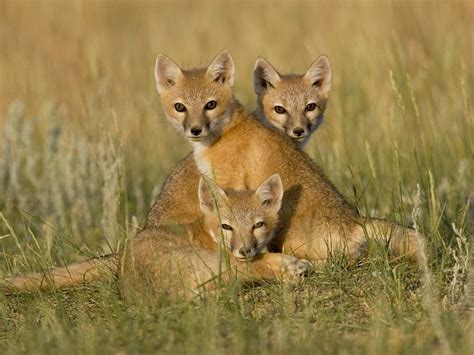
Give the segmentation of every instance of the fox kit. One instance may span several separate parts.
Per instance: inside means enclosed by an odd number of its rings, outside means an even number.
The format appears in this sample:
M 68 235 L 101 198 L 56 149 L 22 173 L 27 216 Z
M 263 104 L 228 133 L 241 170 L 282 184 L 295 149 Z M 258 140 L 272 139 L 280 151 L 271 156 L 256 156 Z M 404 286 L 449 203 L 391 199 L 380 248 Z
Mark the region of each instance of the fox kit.
M 323 122 L 326 105 L 331 88 L 331 80 L 332 74 L 328 56 L 322 55 L 301 75 L 294 74 L 286 75 L 280 75 L 269 62 L 262 58 L 257 59 L 254 71 L 254 89 L 257 96 L 257 108 L 255 114 L 267 126 L 276 128 L 291 138 L 298 146 L 302 147 Z
M 272 245 L 272 250 L 291 253 L 298 257 L 316 261 L 326 259 L 331 251 L 344 252 L 351 260 L 356 260 L 365 252 L 366 238 L 385 238 L 394 254 L 416 250 L 416 242 L 414 232 L 393 223 L 360 217 L 355 208 L 347 202 L 310 158 L 285 136 L 267 127 L 249 115 L 234 97 L 232 91 L 235 71 L 233 61 L 229 53 L 224 50 L 206 69 L 182 70 L 166 56 L 158 55 L 155 71 L 156 84 L 167 119 L 190 140 L 194 148 L 193 157 L 200 172 L 215 179 L 222 188 L 245 189 L 256 189 L 267 176 L 278 172 L 286 189 L 284 195 L 277 235 Z M 199 217 L 198 201 L 188 200 L 186 191 L 198 185 L 197 173 L 192 173 L 193 167 L 181 166 L 177 174 L 171 177 L 174 181 L 171 187 L 173 199 L 166 189 L 162 192 L 160 205 L 153 211 L 156 218 L 150 216 L 150 223 L 171 223 L 183 220 L 194 220 Z M 307 83 L 318 90 L 327 89 L 327 81 L 320 75 L 319 66 L 306 77 Z M 277 85 L 273 79 L 265 77 L 269 85 Z M 186 179 L 176 179 L 182 172 L 186 172 Z
M 202 217 L 190 225 L 144 229 L 119 255 L 113 254 L 100 259 L 92 259 L 64 267 L 56 268 L 49 273 L 34 273 L 6 280 L 4 288 L 11 291 L 28 291 L 68 286 L 91 281 L 100 278 L 107 269 L 118 276 L 122 296 L 130 301 L 141 301 L 140 297 L 165 293 L 189 295 L 202 288 L 211 289 L 215 287 L 214 279 L 227 281 L 235 274 L 242 281 L 269 279 L 277 277 L 301 275 L 307 271 L 309 264 L 292 256 L 274 253 L 264 253 L 273 237 L 283 196 L 283 187 L 279 175 L 273 175 L 260 185 L 256 191 L 223 190 L 209 180 L 201 178 L 198 191 L 199 207 L 202 213 Z M 206 248 L 200 247 L 198 242 L 203 235 L 211 235 L 215 244 Z M 222 257 L 230 253 L 228 258 Z
M 201 178 L 199 188 L 199 198 L 200 208 L 203 214 L 206 228 L 205 229 L 216 243 L 222 243 L 238 260 L 248 260 L 263 252 L 268 252 L 267 246 L 273 237 L 273 231 L 277 225 L 279 212 L 283 196 L 283 186 L 279 175 L 271 175 L 256 191 L 248 190 L 238 191 L 231 189 L 225 191 L 215 185 L 213 192 Z
M 273 68 L 269 62 L 262 58 L 257 59 L 254 72 L 254 88 L 257 95 L 257 108 L 253 115 L 267 126 L 278 130 L 285 134 L 295 142 L 301 148 L 319 127 L 323 120 L 323 116 L 330 91 L 332 74 L 329 59 L 323 55 L 318 58 L 303 75 L 281 75 Z M 165 183 L 160 194 L 148 216 L 147 222 L 149 226 L 172 222 L 175 214 L 173 208 L 178 206 L 172 202 L 179 190 L 187 187 L 191 190 L 185 192 L 189 196 L 194 187 L 191 183 L 184 187 L 181 181 L 198 181 L 200 174 L 192 155 L 189 155 L 175 167 Z M 200 137 L 211 129 L 210 123 L 213 116 L 204 118 L 204 128 L 199 124 L 191 122 L 199 122 L 198 118 L 188 117 L 182 125 L 171 122 L 175 127 L 193 142 L 199 141 Z M 193 214 L 197 201 L 179 206 L 181 217 L 185 218 L 184 222 L 189 223 L 188 217 L 194 218 Z M 210 95 L 209 100 L 204 108 L 204 113 L 217 115 L 221 114 L 212 108 L 215 102 Z M 229 91 L 224 100 L 220 102 L 219 109 L 234 100 Z M 161 57 L 160 67 L 166 66 L 169 60 L 165 57 Z M 187 107 L 178 105 L 178 109 L 182 110 L 185 115 Z M 191 76 L 199 71 L 195 70 L 186 72 Z M 218 83 L 213 83 L 214 89 L 219 89 Z M 170 83 L 164 82 L 160 87 L 166 87 Z M 199 92 L 199 88 L 194 88 L 194 93 Z M 225 124 L 225 119 L 221 122 Z M 220 131 L 219 126 L 216 131 Z
M 262 183 L 255 191 L 246 190 L 240 191 L 229 189 L 224 191 L 207 179 L 200 178 L 198 197 L 202 217 L 187 228 L 191 239 L 200 238 L 201 234 L 211 235 L 215 243 L 213 248 L 201 248 L 192 243 L 181 235 L 167 231 L 162 227 L 145 229 L 140 238 L 133 242 L 131 257 L 126 256 L 121 284 L 127 286 L 131 281 L 132 287 L 122 287 L 125 293 L 139 289 L 139 293 L 154 292 L 170 292 L 179 294 L 199 291 L 199 288 L 214 289 L 216 279 L 227 281 L 233 276 L 239 276 L 239 281 L 271 279 L 276 277 L 301 275 L 307 271 L 309 263 L 289 255 L 273 253 L 264 253 L 273 236 L 273 231 L 278 222 L 278 216 L 283 195 L 283 189 L 280 177 L 274 174 Z M 150 281 L 153 287 L 149 287 Z

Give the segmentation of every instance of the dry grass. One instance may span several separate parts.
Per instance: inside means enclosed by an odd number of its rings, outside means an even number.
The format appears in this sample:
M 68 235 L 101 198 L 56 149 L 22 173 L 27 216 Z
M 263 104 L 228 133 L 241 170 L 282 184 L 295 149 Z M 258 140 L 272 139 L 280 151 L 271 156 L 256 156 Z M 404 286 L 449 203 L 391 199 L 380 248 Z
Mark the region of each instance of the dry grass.
M 255 57 L 264 56 L 283 72 L 302 72 L 321 52 L 329 55 L 334 73 L 334 84 L 325 122 L 307 148 L 342 192 L 366 214 L 386 217 L 407 224 L 411 222 L 414 205 L 417 226 L 426 236 L 426 248 L 433 252 L 420 271 L 402 262 L 389 262 L 381 246 L 364 265 L 353 270 L 336 258 L 295 289 L 277 283 L 245 291 L 231 290 L 219 300 L 201 304 L 161 304 L 151 312 L 122 306 L 113 286 L 106 283 L 60 293 L 3 298 L 0 310 L 0 352 L 47 353 L 65 351 L 81 353 L 152 352 L 220 352 L 241 353 L 253 350 L 264 353 L 311 352 L 391 353 L 447 351 L 466 353 L 472 348 L 472 280 L 472 246 L 474 207 L 474 45 L 473 2 L 374 2 L 226 1 L 191 2 L 59 1 L 2 1 L 0 7 L 0 275 L 43 269 L 113 249 L 142 223 L 168 171 L 191 149 L 164 119 L 154 87 L 153 66 L 157 53 L 166 53 L 184 67 L 206 65 L 220 49 L 229 48 L 237 65 L 236 95 L 252 110 L 255 102 L 251 79 Z M 421 186 L 416 204 L 411 196 Z

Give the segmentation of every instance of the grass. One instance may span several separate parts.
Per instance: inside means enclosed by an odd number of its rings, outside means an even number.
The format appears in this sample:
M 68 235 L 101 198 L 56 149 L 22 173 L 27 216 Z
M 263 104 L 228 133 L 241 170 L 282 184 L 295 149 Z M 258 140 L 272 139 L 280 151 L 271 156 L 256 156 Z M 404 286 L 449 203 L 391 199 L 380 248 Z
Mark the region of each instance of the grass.
M 321 53 L 329 54 L 334 73 L 334 84 L 325 122 L 306 148 L 343 194 L 365 214 L 383 217 L 406 224 L 415 223 L 424 235 L 428 258 L 417 267 L 402 260 L 388 261 L 384 246 L 374 245 L 369 259 L 354 269 L 336 256 L 302 282 L 289 285 L 276 282 L 242 289 L 231 287 L 215 298 L 195 303 L 161 303 L 152 308 L 131 307 L 121 302 L 113 280 L 47 294 L 0 296 L 0 353 L 247 353 L 469 353 L 474 346 L 473 317 L 472 245 L 474 206 L 474 125 L 473 26 L 474 6 L 468 2 L 439 3 L 423 2 L 161 2 L 53 1 L 49 3 L 4 1 L 0 5 L 0 276 L 45 269 L 114 250 L 142 224 L 166 176 L 190 148 L 163 118 L 152 76 L 155 55 L 164 52 L 183 66 L 206 65 L 223 47 L 231 50 L 237 65 L 236 94 L 250 110 L 255 106 L 251 78 L 255 57 L 264 56 L 283 72 L 302 71 Z

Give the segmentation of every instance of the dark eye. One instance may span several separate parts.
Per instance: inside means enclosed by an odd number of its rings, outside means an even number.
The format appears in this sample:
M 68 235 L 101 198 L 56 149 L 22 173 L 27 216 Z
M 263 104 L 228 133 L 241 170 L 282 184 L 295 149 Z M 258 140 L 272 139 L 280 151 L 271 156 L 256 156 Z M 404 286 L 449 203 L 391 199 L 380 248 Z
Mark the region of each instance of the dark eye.
M 306 111 L 314 111 L 316 107 L 316 104 L 314 103 L 310 103 L 306 105 L 305 110 Z
M 286 112 L 285 108 L 284 108 L 281 106 L 275 106 L 274 108 L 276 113 L 281 114 L 285 113 Z
M 222 229 L 231 231 L 232 230 L 234 229 L 229 225 L 227 224 L 223 224 L 221 225 Z
M 184 112 L 186 111 L 186 107 L 181 103 L 176 103 L 174 106 L 176 110 L 176 111 L 180 112 Z
M 212 110 L 217 107 L 217 102 L 213 100 L 212 100 L 208 102 L 207 102 L 205 106 L 205 109 L 208 110 Z
M 262 227 L 264 226 L 264 222 L 260 221 L 262 222 L 259 222 L 255 224 L 254 223 L 253 229 L 257 229 Z

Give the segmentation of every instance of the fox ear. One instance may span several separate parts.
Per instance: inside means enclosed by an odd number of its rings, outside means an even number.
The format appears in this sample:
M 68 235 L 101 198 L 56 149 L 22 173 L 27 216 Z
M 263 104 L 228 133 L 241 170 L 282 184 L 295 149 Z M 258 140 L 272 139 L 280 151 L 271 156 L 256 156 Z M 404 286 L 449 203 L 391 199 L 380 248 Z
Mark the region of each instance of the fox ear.
M 262 206 L 271 209 L 275 211 L 279 211 L 282 202 L 283 194 L 283 187 L 281 179 L 279 174 L 274 174 L 262 183 L 256 192 L 257 199 L 261 202 Z
M 215 182 L 208 178 L 201 176 L 199 183 L 198 193 L 200 205 L 200 208 L 203 213 L 216 213 L 216 206 L 221 206 L 223 202 L 227 199 L 227 195 Z
M 182 78 L 183 74 L 180 68 L 171 59 L 164 55 L 160 54 L 156 60 L 155 71 L 155 75 L 156 85 L 158 92 L 165 90 L 172 86 L 176 84 L 178 80 Z
M 330 65 L 329 58 L 325 55 L 321 55 L 308 69 L 305 74 L 304 77 L 308 84 L 319 88 L 324 95 L 328 95 L 331 90 L 332 71 Z
M 277 83 L 281 80 L 280 76 L 276 70 L 272 66 L 269 62 L 262 58 L 257 58 L 255 65 L 254 72 L 254 90 L 257 95 L 261 95 L 270 87 L 275 87 Z
M 233 60 L 231 55 L 227 50 L 223 50 L 220 54 L 217 55 L 207 69 L 207 75 L 212 81 L 232 86 L 234 84 L 235 68 Z

